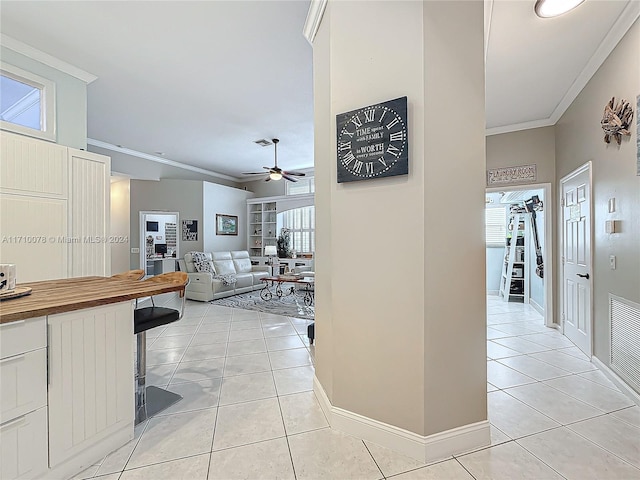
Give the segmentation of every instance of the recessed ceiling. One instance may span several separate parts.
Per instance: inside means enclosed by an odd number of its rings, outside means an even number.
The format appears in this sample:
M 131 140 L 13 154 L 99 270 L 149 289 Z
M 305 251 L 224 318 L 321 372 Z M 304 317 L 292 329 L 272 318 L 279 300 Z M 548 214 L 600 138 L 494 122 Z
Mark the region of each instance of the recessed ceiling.
M 0 29 L 7 35 L 99 77 L 88 86 L 88 137 L 97 150 L 121 144 L 124 151 L 134 151 L 157 157 L 163 152 L 162 159 L 240 178 L 240 173 L 272 164 L 273 151 L 253 143 L 258 139 L 280 138 L 278 161 L 283 170 L 313 167 L 312 49 L 302 34 L 310 0 L 286 1 L 74 2 L 3 1 Z M 554 124 L 639 14 L 639 2 L 630 0 L 586 1 L 574 11 L 554 19 L 539 19 L 532 10 L 536 0 L 486 1 L 488 38 L 486 49 L 486 104 L 488 134 Z

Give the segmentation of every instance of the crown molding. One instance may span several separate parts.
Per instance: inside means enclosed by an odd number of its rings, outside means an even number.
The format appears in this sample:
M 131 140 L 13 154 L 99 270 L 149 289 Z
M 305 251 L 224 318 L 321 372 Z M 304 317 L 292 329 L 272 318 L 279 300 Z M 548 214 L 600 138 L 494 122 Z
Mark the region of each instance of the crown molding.
M 552 126 L 556 123 L 550 118 L 546 118 L 548 119 L 543 119 L 524 122 L 520 123 L 488 128 L 485 131 L 485 135 L 488 136 L 519 131 L 550 126 Z
M 484 38 L 484 56 L 485 66 L 487 61 L 488 55 L 490 35 L 492 19 L 494 3 L 494 0 L 485 0 L 484 5 L 484 19 L 485 23 Z
M 574 81 L 549 117 L 549 118 L 485 129 L 487 136 L 529 129 L 555 125 L 577 97 L 612 52 L 634 23 L 640 16 L 640 1 L 630 0 L 625 7 L 612 27 L 602 41 L 583 69 Z
M 314 39 L 320 25 L 328 0 L 311 0 L 303 31 L 304 36 L 310 44 L 313 44 Z
M 87 144 L 93 146 L 120 153 L 171 166 L 199 173 L 218 178 L 235 182 L 239 182 L 242 179 L 193 166 L 168 159 L 159 157 L 153 155 L 122 147 L 98 140 L 90 138 L 87 138 Z
M 29 58 L 54 68 L 78 79 L 88 84 L 96 80 L 98 77 L 77 67 L 15 39 L 4 34 L 0 34 L 0 44 L 5 47 Z

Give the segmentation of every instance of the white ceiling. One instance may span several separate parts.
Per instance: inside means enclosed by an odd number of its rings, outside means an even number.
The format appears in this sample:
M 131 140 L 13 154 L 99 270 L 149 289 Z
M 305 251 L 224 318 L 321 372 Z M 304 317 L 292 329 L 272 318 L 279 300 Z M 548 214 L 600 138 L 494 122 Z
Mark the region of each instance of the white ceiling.
M 640 11 L 640 3 L 636 0 L 587 0 L 573 11 L 556 18 L 542 19 L 536 16 L 533 7 L 536 0 L 494 0 L 486 3 L 489 22 L 485 28 L 488 32 L 488 44 L 486 48 L 486 117 L 488 133 L 500 133 L 555 124 L 632 24 Z
M 278 164 L 287 170 L 313 167 L 312 48 L 301 34 L 310 1 L 183 1 L 177 2 L 1 1 L 1 32 L 99 77 L 88 86 L 88 142 L 102 149 L 122 145 L 119 153 L 133 151 L 235 177 L 246 171 L 256 171 L 273 163 L 273 147 L 258 147 L 253 140 L 279 137 Z M 554 124 L 638 16 L 640 2 L 636 0 L 588 0 L 572 13 L 553 19 L 540 19 L 533 13 L 534 0 L 488 0 L 486 6 L 485 26 L 489 34 L 486 49 L 486 102 L 488 134 Z

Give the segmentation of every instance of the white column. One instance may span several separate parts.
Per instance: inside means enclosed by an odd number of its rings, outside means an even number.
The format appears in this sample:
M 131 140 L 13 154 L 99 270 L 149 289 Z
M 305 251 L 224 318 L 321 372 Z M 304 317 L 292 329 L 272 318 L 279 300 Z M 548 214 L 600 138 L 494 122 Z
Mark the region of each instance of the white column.
M 316 221 L 316 388 L 334 427 L 428 461 L 489 442 L 486 402 L 485 264 L 483 218 L 485 181 L 483 23 L 483 1 L 418 1 L 328 2 L 313 41 L 314 59 Z M 336 115 L 403 96 L 408 96 L 409 175 L 338 184 L 336 169 Z

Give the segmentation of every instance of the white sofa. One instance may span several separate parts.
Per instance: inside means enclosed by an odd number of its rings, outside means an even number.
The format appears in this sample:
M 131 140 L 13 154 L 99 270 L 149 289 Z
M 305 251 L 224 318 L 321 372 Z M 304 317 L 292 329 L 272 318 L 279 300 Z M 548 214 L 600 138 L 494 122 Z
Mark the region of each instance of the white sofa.
M 191 254 L 187 253 L 184 258 L 178 261 L 181 271 L 186 271 L 190 279 L 186 289 L 186 298 L 191 300 L 208 301 L 262 288 L 264 284 L 260 279 L 270 275 L 270 266 L 252 266 L 248 251 L 225 251 L 219 252 L 206 253 L 207 257 L 212 260 L 213 266 L 217 275 L 233 274 L 236 278 L 236 283 L 232 285 L 225 285 L 221 279 L 215 279 L 211 273 L 197 272 Z

